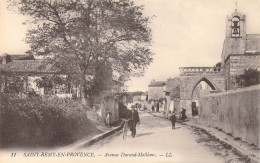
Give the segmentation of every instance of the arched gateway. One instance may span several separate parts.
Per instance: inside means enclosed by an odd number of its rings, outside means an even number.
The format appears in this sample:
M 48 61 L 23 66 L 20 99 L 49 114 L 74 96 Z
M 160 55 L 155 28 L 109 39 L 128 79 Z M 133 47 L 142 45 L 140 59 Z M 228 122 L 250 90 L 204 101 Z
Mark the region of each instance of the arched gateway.
M 198 84 L 203 81 L 208 84 L 211 89 L 212 90 L 216 90 L 216 91 L 218 90 L 216 85 L 205 76 L 199 76 L 197 80 L 195 77 L 194 81 L 195 82 L 191 84 L 191 88 L 192 88 L 190 93 L 190 97 L 193 98 L 193 93 Z
M 225 89 L 225 82 L 223 72 L 221 67 L 217 68 L 213 67 L 181 67 L 180 70 L 181 81 L 180 96 L 180 102 L 181 108 L 185 108 L 187 110 L 187 114 L 190 115 L 192 114 L 192 104 L 194 104 L 194 101 L 198 101 L 198 99 L 195 99 L 193 95 L 194 95 L 195 88 L 203 81 L 210 87 L 212 91 L 221 91 Z

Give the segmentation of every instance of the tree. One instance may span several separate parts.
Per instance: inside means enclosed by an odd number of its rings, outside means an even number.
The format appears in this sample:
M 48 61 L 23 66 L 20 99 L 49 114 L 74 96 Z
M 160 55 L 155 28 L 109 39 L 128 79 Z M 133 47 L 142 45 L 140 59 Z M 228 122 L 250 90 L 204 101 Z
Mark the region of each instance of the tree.
M 256 70 L 258 69 L 248 68 L 250 69 L 245 69 L 244 72 L 244 74 L 236 76 L 236 84 L 237 82 L 239 86 L 246 87 L 253 85 L 259 84 L 260 83 L 259 80 L 259 73 L 260 75 L 259 71 Z
M 18 13 L 31 17 L 24 23 L 29 26 L 26 37 L 26 41 L 30 46 L 30 54 L 46 56 L 51 56 L 48 61 L 53 63 L 60 68 L 64 74 L 74 74 L 73 79 L 80 83 L 82 95 L 82 103 L 86 103 L 85 99 L 90 96 L 94 86 L 99 87 L 101 83 L 100 74 L 106 74 L 107 68 L 100 71 L 100 67 L 104 67 L 111 66 L 113 71 L 117 71 L 126 76 L 135 76 L 142 75 L 145 69 L 152 61 L 152 54 L 150 50 L 151 42 L 151 30 L 149 27 L 149 18 L 142 15 L 143 6 L 136 6 L 131 0 L 39 0 L 9 0 L 9 7 L 18 11 Z
M 221 65 L 221 62 L 218 62 L 214 67 L 221 67 L 222 63 Z
M 222 65 L 221 62 L 218 62 L 214 67 L 214 71 L 220 71 L 221 65 Z
M 172 100 L 175 99 L 179 99 L 180 97 L 180 93 L 181 81 L 179 77 L 176 77 L 172 79 L 168 79 L 166 86 L 166 91 L 167 89 L 170 93 L 170 96 Z

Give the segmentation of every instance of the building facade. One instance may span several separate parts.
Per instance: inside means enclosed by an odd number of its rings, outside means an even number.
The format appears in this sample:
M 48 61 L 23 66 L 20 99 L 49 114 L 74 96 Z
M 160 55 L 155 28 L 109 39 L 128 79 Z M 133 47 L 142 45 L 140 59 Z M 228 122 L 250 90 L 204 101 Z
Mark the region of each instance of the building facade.
M 166 81 L 152 81 L 148 86 L 148 100 L 157 100 L 161 98 L 164 98 L 165 94 L 165 91 L 164 93 L 166 86 Z
M 243 74 L 245 69 L 250 69 L 248 68 L 256 69 L 260 72 L 260 34 L 246 34 L 246 16 L 240 13 L 236 11 L 226 18 L 226 35 L 223 46 L 221 58 L 221 62 L 224 67 L 225 85 L 225 90 L 236 89 L 238 86 L 236 81 L 236 77 Z
M 64 83 L 59 81 L 64 79 L 65 81 L 68 76 L 60 73 L 59 69 L 52 64 L 48 63 L 43 60 L 36 60 L 33 56 L 29 55 L 17 55 L 11 55 L 5 54 L 1 57 L 2 63 L 0 65 L 1 87 L 1 91 L 6 93 L 10 92 L 18 94 L 21 96 L 26 96 L 31 94 L 38 95 L 55 95 L 58 97 L 66 97 L 70 98 L 75 97 L 75 98 L 80 97 L 80 92 L 79 85 L 72 83 Z M 46 81 L 45 85 L 40 86 L 41 81 L 45 81 Z M 51 78 L 55 80 L 47 82 Z
M 237 79 L 240 75 L 244 74 L 245 70 L 252 69 L 256 69 L 259 73 L 260 69 L 260 34 L 246 34 L 246 16 L 236 11 L 226 18 L 226 34 L 223 46 L 221 58 L 221 64 L 217 65 L 214 67 L 180 67 L 180 76 L 181 80 L 180 95 L 180 104 L 181 108 L 185 108 L 188 114 L 192 113 L 192 107 L 197 107 L 196 105 L 198 99 L 194 95 L 196 88 L 202 81 L 208 84 L 212 91 L 205 91 L 201 93 L 212 93 L 234 89 L 239 87 Z
M 66 74 L 62 73 L 60 69 L 53 64 L 42 59 L 38 60 L 30 55 L 12 55 L 4 54 L 0 59 L 1 63 L 0 66 L 0 91 L 7 92 L 14 91 L 12 92 L 24 96 L 29 94 L 42 95 L 54 95 L 58 97 L 65 98 L 81 98 L 81 92 L 80 85 L 72 80 L 70 80 L 74 74 Z M 124 83 L 113 79 L 112 76 L 112 68 L 111 73 L 107 75 L 112 77 L 110 78 L 106 78 L 106 84 L 109 86 L 102 92 L 102 96 L 119 93 L 123 92 Z

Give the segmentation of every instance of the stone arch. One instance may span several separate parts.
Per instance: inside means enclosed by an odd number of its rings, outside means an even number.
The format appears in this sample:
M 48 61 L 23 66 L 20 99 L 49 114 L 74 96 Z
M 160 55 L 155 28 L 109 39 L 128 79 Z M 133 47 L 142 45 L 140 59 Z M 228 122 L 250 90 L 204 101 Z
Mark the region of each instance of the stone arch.
M 193 93 L 197 85 L 202 81 L 206 82 L 210 87 L 212 90 L 218 90 L 218 89 L 214 83 L 207 78 L 208 77 L 202 76 L 204 77 L 201 77 L 197 80 L 195 81 L 191 88 L 192 88 L 190 92 L 190 97 L 192 100 Z

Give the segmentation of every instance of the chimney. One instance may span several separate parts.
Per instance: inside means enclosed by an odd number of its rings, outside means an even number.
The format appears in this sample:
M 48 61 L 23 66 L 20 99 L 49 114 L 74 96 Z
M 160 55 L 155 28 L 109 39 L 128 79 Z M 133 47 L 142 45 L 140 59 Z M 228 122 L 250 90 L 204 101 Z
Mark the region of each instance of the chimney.
M 11 58 L 11 56 L 6 53 L 3 55 L 3 57 L 2 64 L 6 64 L 12 61 Z

